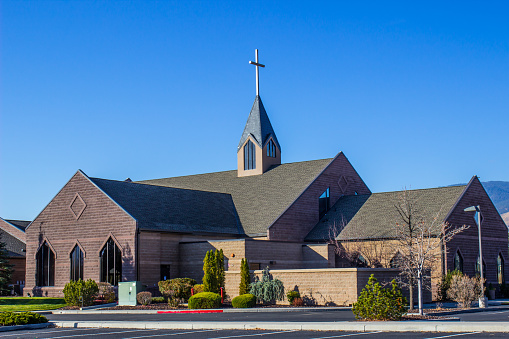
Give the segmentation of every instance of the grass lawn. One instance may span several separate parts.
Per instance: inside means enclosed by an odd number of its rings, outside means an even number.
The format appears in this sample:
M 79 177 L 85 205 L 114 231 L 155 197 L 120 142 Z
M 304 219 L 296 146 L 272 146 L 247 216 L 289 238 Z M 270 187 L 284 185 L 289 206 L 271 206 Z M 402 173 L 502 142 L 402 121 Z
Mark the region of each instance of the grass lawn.
M 50 310 L 55 309 L 66 306 L 65 302 L 63 298 L 32 297 L 0 297 L 0 312 L 13 311 L 27 311 L 46 310 Z

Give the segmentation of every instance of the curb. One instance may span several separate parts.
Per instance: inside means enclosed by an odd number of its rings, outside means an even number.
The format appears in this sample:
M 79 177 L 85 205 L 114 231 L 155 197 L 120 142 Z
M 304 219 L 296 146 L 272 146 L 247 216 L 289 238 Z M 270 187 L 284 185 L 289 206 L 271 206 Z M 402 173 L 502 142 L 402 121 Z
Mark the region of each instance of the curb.
M 157 314 L 180 313 L 188 314 L 191 313 L 223 313 L 223 310 L 218 310 L 212 309 L 210 310 L 183 310 L 157 311 Z
M 94 321 L 56 321 L 52 323 L 57 327 L 68 328 L 112 328 L 135 329 L 209 329 L 232 330 L 282 330 L 331 331 L 342 331 L 365 332 L 369 331 L 402 332 L 495 332 L 500 333 L 505 332 L 509 332 L 509 322 L 458 322 L 436 321 L 416 321 L 394 322 L 308 322 L 304 323 L 290 322 L 175 322 L 133 322 L 111 321 L 100 322 Z
M 0 326 L 0 332 L 15 331 L 20 330 L 39 329 L 50 327 L 54 326 L 54 324 L 50 322 L 47 323 L 35 324 L 22 325 L 4 326 Z
M 301 307 L 297 308 L 239 308 L 215 309 L 207 310 L 207 313 L 246 313 L 269 312 L 310 312 L 308 311 L 321 312 L 343 310 L 351 310 L 351 307 L 326 307 L 322 308 L 310 307 Z M 82 310 L 84 311 L 76 310 L 54 310 L 51 314 L 146 314 L 169 313 L 200 313 L 199 311 L 183 310 Z M 206 313 L 201 310 L 201 313 Z
M 492 306 L 493 307 L 479 308 L 474 308 L 455 311 L 447 311 L 441 312 L 425 313 L 428 315 L 440 316 L 453 315 L 465 314 L 474 313 L 486 312 L 501 311 L 509 310 L 509 306 L 502 307 L 498 307 Z

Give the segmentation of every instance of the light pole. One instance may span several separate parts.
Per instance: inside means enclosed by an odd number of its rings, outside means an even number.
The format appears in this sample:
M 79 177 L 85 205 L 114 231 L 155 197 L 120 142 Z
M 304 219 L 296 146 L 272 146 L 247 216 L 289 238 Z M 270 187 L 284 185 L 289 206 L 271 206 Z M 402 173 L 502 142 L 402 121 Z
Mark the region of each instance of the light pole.
M 482 250 L 481 231 L 482 215 L 481 210 L 479 205 L 475 206 L 471 206 L 463 210 L 466 212 L 470 212 L 474 211 L 475 213 L 474 219 L 478 227 L 479 249 L 479 266 L 480 270 L 481 288 L 481 295 L 479 298 L 479 308 L 485 308 L 487 303 L 486 304 L 486 299 L 484 296 L 484 278 L 483 265 Z

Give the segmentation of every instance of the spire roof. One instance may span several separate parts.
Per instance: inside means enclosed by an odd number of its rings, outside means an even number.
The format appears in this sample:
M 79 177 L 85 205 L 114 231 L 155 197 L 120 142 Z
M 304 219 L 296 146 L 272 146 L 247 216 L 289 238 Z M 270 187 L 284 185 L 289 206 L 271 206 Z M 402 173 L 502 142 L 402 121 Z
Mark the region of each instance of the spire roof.
M 262 102 L 260 96 L 256 96 L 241 138 L 238 147 L 238 151 L 240 149 L 250 135 L 252 136 L 259 146 L 263 148 L 263 146 L 271 135 L 279 150 L 281 149 L 276 136 L 269 119 Z

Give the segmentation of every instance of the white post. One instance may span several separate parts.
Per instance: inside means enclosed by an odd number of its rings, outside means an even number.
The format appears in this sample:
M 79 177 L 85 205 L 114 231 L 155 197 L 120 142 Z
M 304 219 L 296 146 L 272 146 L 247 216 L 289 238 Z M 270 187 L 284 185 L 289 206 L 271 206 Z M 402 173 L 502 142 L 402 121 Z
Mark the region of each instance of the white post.
M 480 267 L 481 289 L 481 295 L 479 298 L 479 308 L 485 308 L 486 306 L 486 299 L 484 295 L 485 292 L 484 287 L 484 281 L 483 262 L 482 251 L 481 230 L 481 215 L 480 206 L 476 206 L 476 219 L 478 226 L 479 249 L 479 263 Z

